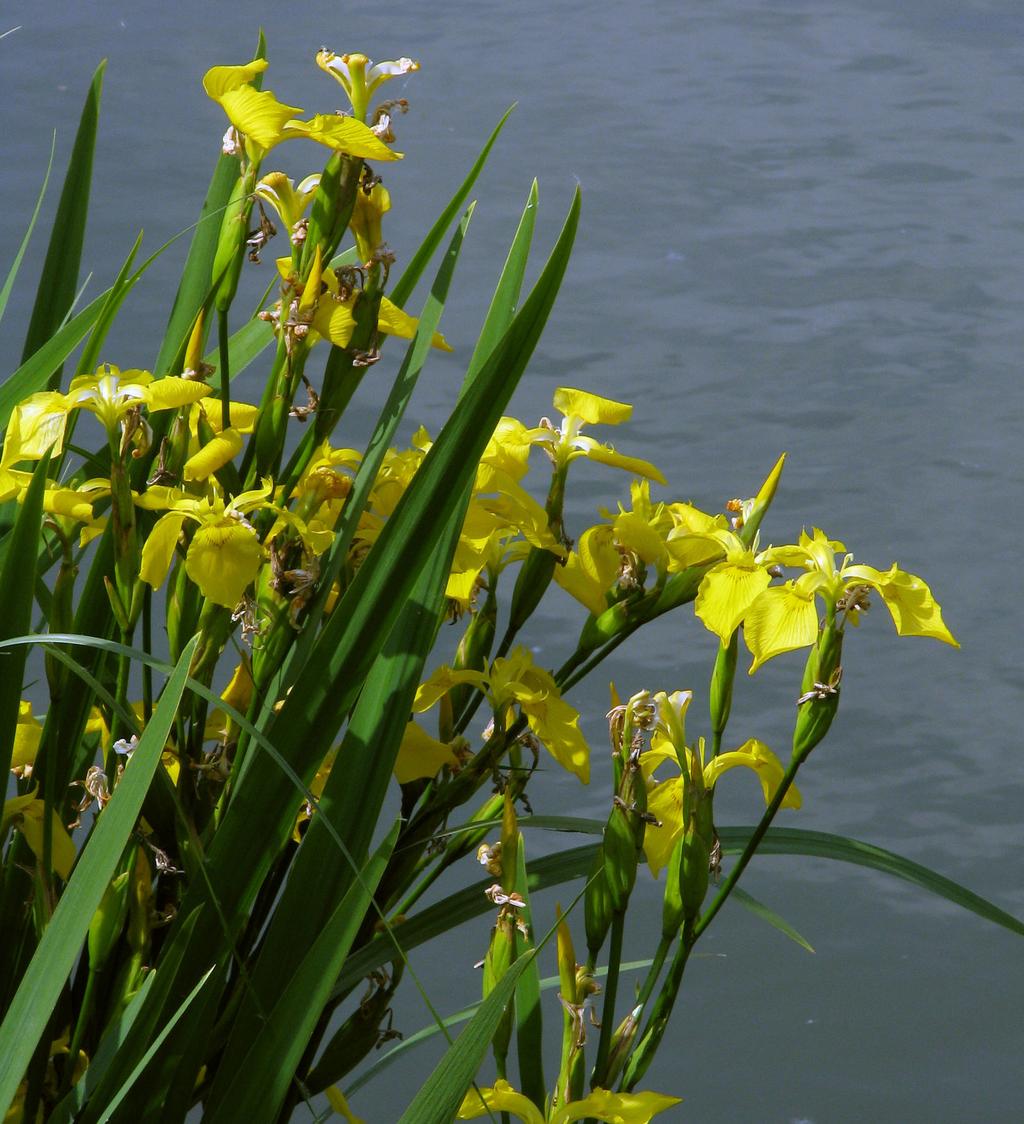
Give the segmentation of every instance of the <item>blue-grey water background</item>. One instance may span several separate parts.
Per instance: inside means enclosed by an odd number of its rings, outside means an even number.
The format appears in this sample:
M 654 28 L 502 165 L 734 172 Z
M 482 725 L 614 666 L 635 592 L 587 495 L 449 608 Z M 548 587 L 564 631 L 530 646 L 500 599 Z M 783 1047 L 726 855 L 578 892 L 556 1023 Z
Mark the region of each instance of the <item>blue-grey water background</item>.
M 880 605 L 847 644 L 841 717 L 803 778 L 804 809 L 784 822 L 869 840 L 933 867 L 1024 916 L 1024 762 L 1021 755 L 1021 359 L 1024 241 L 1023 12 L 1015 3 L 941 0 L 692 0 L 686 3 L 431 4 L 5 2 L 1 10 L 0 73 L 3 198 L 0 262 L 5 270 L 27 223 L 56 126 L 59 182 L 90 73 L 108 57 L 86 264 L 93 294 L 110 282 L 140 227 L 150 250 L 195 219 L 225 124 L 199 84 L 208 65 L 249 59 L 259 24 L 269 35 L 269 86 L 286 102 L 330 112 L 341 94 L 311 63 L 317 47 L 419 57 L 424 69 L 397 89 L 413 106 L 397 127 L 405 161 L 386 170 L 394 205 L 386 237 L 406 260 L 510 101 L 519 103 L 475 194 L 480 200 L 443 323 L 458 351 L 428 367 L 409 418 L 435 431 L 450 405 L 531 177 L 540 179 L 539 249 L 550 244 L 577 182 L 584 192 L 578 246 L 551 323 L 512 406 L 527 421 L 549 411 L 553 387 L 574 384 L 636 405 L 632 425 L 605 438 L 660 465 L 672 484 L 660 494 L 713 508 L 754 490 L 782 449 L 790 461 L 764 535 L 779 543 L 814 523 L 843 538 L 862 561 L 920 571 L 929 581 L 963 650 L 896 636 Z M 817 949 L 813 957 L 738 907 L 726 911 L 691 968 L 667 1042 L 646 1084 L 687 1098 L 672 1120 L 788 1122 L 1018 1120 L 1024 1108 L 1024 943 L 905 884 L 826 861 L 771 857 L 755 862 L 745 886 L 788 919 Z M 573 699 L 601 761 L 608 679 L 622 690 L 694 688 L 697 733 L 715 641 L 685 610 L 628 644 Z M 185 247 L 181 242 L 136 289 L 104 356 L 125 367 L 152 363 Z M 740 686 L 731 730 L 785 750 L 802 660 L 785 656 Z M 451 1012 L 477 997 L 488 923 L 481 919 L 414 964 L 437 1007 Z M 354 1098 L 369 1122 L 394 1121 L 440 1052 L 427 1046 Z M 582 467 L 571 488 L 569 531 L 577 534 L 627 490 L 613 470 Z M 602 764 L 589 791 L 548 771 L 532 788 L 536 811 L 605 815 Z M 554 666 L 571 647 L 578 610 L 556 595 L 532 641 L 539 659 Z M 761 801 L 756 783 L 732 773 L 719 789 L 720 822 L 751 823 Z M 659 888 L 643 878 L 628 957 L 649 955 L 657 938 Z M 0 335 L 2 371 L 16 367 L 31 291 L 20 284 Z M 379 404 L 393 354 L 368 379 L 342 443 L 356 442 Z M 315 169 L 321 150 L 293 144 L 270 158 L 297 177 Z M 406 1033 L 428 1020 L 412 990 L 395 1015 Z M 44 241 L 35 239 L 23 281 L 36 277 Z M 468 867 L 444 883 L 450 890 L 478 874 Z M 534 853 L 563 841 L 530 836 Z

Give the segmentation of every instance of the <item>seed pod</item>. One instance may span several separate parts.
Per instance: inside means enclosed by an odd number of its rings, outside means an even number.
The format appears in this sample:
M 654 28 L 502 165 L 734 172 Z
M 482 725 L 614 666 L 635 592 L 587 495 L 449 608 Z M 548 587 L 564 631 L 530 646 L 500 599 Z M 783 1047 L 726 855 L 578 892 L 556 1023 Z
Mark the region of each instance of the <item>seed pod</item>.
M 483 604 L 471 617 L 459 645 L 452 665 L 455 670 L 472 670 L 479 671 L 484 668 L 492 650 L 496 626 L 497 603 L 495 590 L 496 576 L 491 575 Z M 458 718 L 469 701 L 473 688 L 468 684 L 456 684 L 449 693 L 453 714 Z
M 826 735 L 838 710 L 841 672 L 840 662 L 843 634 L 833 621 L 828 621 L 806 662 L 793 738 L 793 755 L 803 760 Z
M 681 841 L 680 853 L 681 857 L 681 893 L 684 921 L 693 921 L 698 917 L 709 886 L 709 868 L 710 848 L 703 836 L 695 826 L 684 831 Z
M 683 925 L 684 915 L 682 862 L 683 846 L 683 835 L 679 836 L 673 849 L 667 869 L 665 889 L 663 899 L 662 936 L 666 940 L 673 940 Z

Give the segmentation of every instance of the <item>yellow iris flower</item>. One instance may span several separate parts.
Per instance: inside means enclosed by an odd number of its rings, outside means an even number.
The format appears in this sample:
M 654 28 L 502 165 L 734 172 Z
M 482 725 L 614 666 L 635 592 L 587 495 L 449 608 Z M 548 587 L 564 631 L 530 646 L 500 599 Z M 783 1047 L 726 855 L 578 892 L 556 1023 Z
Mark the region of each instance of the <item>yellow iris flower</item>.
M 837 563 L 836 552 L 846 552 L 842 543 L 831 540 L 816 527 L 811 536 L 802 531 L 798 545 L 770 548 L 759 555 L 762 563 L 804 568 L 806 572 L 796 579 L 764 590 L 752 602 L 744 617 L 744 638 L 754 657 L 750 673 L 778 654 L 814 644 L 818 631 L 818 611 L 814 598 L 821 597 L 828 605 L 844 612 L 854 625 L 865 605 L 861 595 L 872 589 L 881 596 L 892 618 L 898 634 L 930 637 L 956 647 L 960 646 L 942 620 L 941 608 L 922 578 L 899 569 L 894 563 L 887 572 L 853 562 L 853 556 L 846 553 L 841 563 Z
M 574 1121 L 592 1118 L 612 1124 L 647 1124 L 656 1115 L 680 1103 L 681 1099 L 652 1092 L 630 1093 L 617 1093 L 598 1088 L 581 1099 L 553 1108 L 546 1114 L 525 1096 L 517 1091 L 506 1080 L 497 1080 L 493 1087 L 469 1090 L 458 1111 L 457 1119 L 464 1120 L 501 1112 L 510 1113 L 526 1124 L 569 1124 Z
M 555 390 L 553 405 L 564 417 L 558 430 L 549 421 L 528 432 L 531 443 L 541 446 L 551 459 L 557 470 L 564 470 L 571 461 L 581 457 L 622 469 L 635 475 L 652 479 L 662 484 L 666 483 L 663 473 L 648 461 L 619 454 L 609 445 L 604 445 L 581 432 L 585 425 L 604 424 L 617 425 L 628 420 L 632 414 L 632 406 L 577 389 L 561 387 Z
M 428 710 L 457 684 L 469 683 L 484 690 L 496 716 L 503 720 L 510 707 L 518 706 L 531 729 L 563 768 L 577 776 L 585 784 L 589 782 L 589 748 L 578 728 L 579 713 L 563 700 L 551 674 L 536 666 L 526 648 L 516 647 L 508 657 L 495 659 L 485 671 L 455 670 L 447 666 L 440 667 L 419 687 L 412 708 L 418 714 Z
M 215 490 L 210 497 L 198 498 L 170 488 L 152 487 L 134 500 L 138 506 L 148 509 L 170 509 L 157 522 L 149 533 L 142 551 L 140 577 L 156 589 L 162 584 L 166 576 L 185 522 L 190 520 L 199 524 L 187 549 L 185 561 L 186 573 L 211 602 L 233 609 L 258 572 L 264 558 L 264 550 L 254 530 L 245 518 L 245 514 L 259 508 L 268 507 L 272 489 L 271 481 L 265 480 L 262 487 L 236 496 L 228 502 Z
M 339 83 L 345 91 L 352 106 L 354 118 L 360 123 L 364 122 L 370 99 L 383 82 L 420 70 L 420 64 L 407 57 L 375 64 L 365 55 L 358 53 L 339 55 L 323 47 L 316 55 L 316 64 Z
M 647 811 L 660 822 L 646 826 L 643 846 L 648 863 L 655 876 L 668 864 L 677 841 L 685 826 L 683 822 L 684 788 L 687 783 L 696 783 L 705 791 L 711 791 L 722 774 L 738 766 L 753 769 L 761 783 L 766 805 L 770 802 L 784 774 L 784 768 L 775 754 L 761 741 L 753 737 L 735 750 L 721 754 L 705 762 L 704 740 L 699 738 L 695 749 L 690 747 L 685 742 L 685 715 L 692 698 L 691 691 L 677 691 L 670 695 L 660 691 L 652 700 L 657 707 L 659 715 L 649 749 L 640 756 L 641 771 L 648 785 Z M 681 770 L 678 777 L 659 781 L 653 774 L 665 761 L 675 765 Z M 799 809 L 803 799 L 794 784 L 787 792 L 781 807 Z
M 73 379 L 67 394 L 48 391 L 30 395 L 14 408 L 7 431 L 1 465 L 7 466 L 21 460 L 38 460 L 50 449 L 57 456 L 62 450 L 67 418 L 71 410 L 84 409 L 94 413 L 109 434 L 113 434 L 126 414 L 135 407 L 142 406 L 152 412 L 188 405 L 211 393 L 211 388 L 203 383 L 171 376 L 156 380 L 148 370 L 123 370 L 113 365 L 101 365 L 95 374 L 79 376 Z

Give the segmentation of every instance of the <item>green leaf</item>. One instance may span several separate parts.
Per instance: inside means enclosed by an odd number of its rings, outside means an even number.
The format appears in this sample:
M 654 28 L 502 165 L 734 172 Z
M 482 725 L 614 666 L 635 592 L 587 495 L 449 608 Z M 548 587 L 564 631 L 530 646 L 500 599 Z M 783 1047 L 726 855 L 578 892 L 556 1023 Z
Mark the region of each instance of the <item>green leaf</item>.
M 504 1011 L 514 992 L 520 977 L 534 958 L 536 952 L 532 951 L 522 955 L 516 960 L 482 1003 L 466 1027 L 448 1050 L 400 1119 L 398 1124 L 451 1124 L 463 1097 L 473 1081 Z
M 579 197 L 577 193 L 558 241 L 531 294 L 432 447 L 374 547 L 322 629 L 309 659 L 314 672 L 298 677 L 267 733 L 304 785 L 309 782 L 363 684 L 446 523 L 475 474 L 480 455 L 536 345 L 564 274 L 578 221 Z M 205 910 L 191 936 L 170 1001 L 179 1004 L 204 969 L 210 945 L 220 947 L 238 931 L 272 863 L 290 831 L 296 803 L 290 790 L 280 784 L 278 764 L 268 755 L 254 753 L 206 857 L 211 888 L 196 883 L 188 891 L 178 916 L 186 916 L 215 896 L 218 908 Z M 428 301 L 412 351 L 428 344 L 430 309 Z M 147 1024 L 162 1022 L 164 1010 L 153 1008 Z M 173 929 L 164 949 L 176 947 L 182 938 Z M 178 1027 L 175 1039 L 188 1032 L 187 1019 Z M 259 834 L 253 835 L 252 824 L 260 824 Z M 159 1092 L 164 1078 L 152 1085 Z
M 267 1015 L 247 1052 L 240 1050 L 234 1037 L 229 1040 L 213 1088 L 205 1104 L 204 1118 L 212 1124 L 249 1119 L 272 1118 L 278 1112 L 329 994 L 331 982 L 337 975 L 362 924 L 400 831 L 397 823 L 333 911 L 286 984 L 279 989 L 279 999 Z M 242 1043 L 252 1039 L 243 1029 Z
M 787 922 L 767 906 L 738 886 L 732 889 L 731 898 L 762 920 L 781 932 L 810 953 L 814 953 L 813 947 Z
M 492 132 L 477 159 L 464 180 L 428 233 L 389 295 L 389 299 L 400 308 L 404 307 L 448 228 L 462 209 L 472 187 L 484 166 L 492 148 L 515 106 L 513 105 L 504 114 Z
M 464 922 L 493 910 L 493 906 L 483 893 L 494 879 L 483 879 L 406 919 L 393 930 L 406 953 Z M 556 853 L 531 861 L 527 878 L 530 893 L 588 875 L 598 844 L 594 843 Z M 343 994 L 371 972 L 395 959 L 396 955 L 392 938 L 382 934 L 348 958 L 332 994 L 332 998 Z
M 410 1050 L 442 1032 L 438 1025 L 428 1025 L 406 1036 L 354 1079 L 345 1089 L 346 1096 L 350 1097 L 381 1072 L 391 1066 Z M 469 1020 L 479 1008 L 481 1001 L 477 1001 L 443 1019 L 444 1028 L 448 1029 Z M 651 967 L 653 962 L 650 958 L 637 961 L 623 962 L 619 968 L 620 973 L 643 971 Z M 558 976 L 542 978 L 539 982 L 541 993 L 559 988 L 561 982 Z M 600 967 L 593 972 L 597 979 L 607 975 L 607 967 Z M 543 1097 L 535 1103 L 543 1103 Z
M 0 576 L 0 603 L 4 608 L 0 616 L 0 641 L 28 631 L 31 623 L 44 494 L 50 458 L 48 453 L 38 463 L 20 508 L 10 539 Z M 3 657 L 0 673 L 0 776 L 7 778 L 9 774 L 27 654 L 27 649 L 13 649 Z
M 97 1118 L 97 1124 L 106 1124 L 130 1091 L 149 1063 L 159 1050 L 178 1022 L 188 1009 L 210 977 L 214 970 L 214 965 L 203 975 L 189 994 L 154 1039 L 150 1047 L 117 1090 L 116 1094 L 104 1108 Z
M 227 205 L 238 174 L 238 159 L 222 155 L 217 162 L 195 229 L 163 339 L 153 370 L 158 375 L 168 374 L 189 336 L 199 312 L 211 294 L 211 276 L 220 230 L 222 214 Z
M 74 869 L 0 1028 L 0 1111 L 9 1108 L 36 1045 L 49 1022 L 68 975 L 79 956 L 88 928 L 138 819 L 144 797 L 155 772 L 184 691 L 187 672 L 198 639 L 193 639 L 183 652 L 132 758 L 103 813 L 97 818 L 93 832 Z
M 858 840 L 834 834 L 798 829 L 770 828 L 758 850 L 759 854 L 803 855 L 859 865 L 906 881 L 1012 932 L 1024 936 L 1024 923 L 968 889 L 928 868 L 886 850 Z M 719 833 L 724 853 L 740 853 L 754 829 L 747 827 L 720 828 Z
M 56 144 L 56 132 L 54 132 L 51 144 L 51 149 L 45 176 L 28 226 L 0 292 L 0 319 L 2 319 L 11 292 L 40 212 L 52 169 Z
M 35 354 L 58 330 L 72 306 L 75 298 L 88 212 L 93 163 L 105 60 L 95 72 L 86 98 L 53 226 L 22 355 L 22 363 Z M 52 389 L 60 383 L 60 367 L 47 374 Z
M 135 241 L 111 288 L 107 291 L 102 309 L 87 343 L 83 349 L 76 366 L 76 374 L 91 372 L 98 364 L 101 349 L 117 314 L 138 277 L 131 277 L 129 271 L 141 245 L 142 233 L 140 232 Z
M 15 406 L 28 395 L 44 388 L 51 373 L 60 366 L 95 324 L 103 310 L 109 290 L 106 290 L 56 332 L 26 361 L 0 385 L 0 430 L 6 429 L 11 414 Z
M 109 1067 L 116 1054 L 118 1048 L 134 1021 L 156 978 L 156 973 L 151 971 L 145 977 L 139 989 L 132 998 L 123 1012 L 107 1025 L 96 1053 L 91 1057 L 85 1073 L 53 1111 L 47 1124 L 70 1124 Z

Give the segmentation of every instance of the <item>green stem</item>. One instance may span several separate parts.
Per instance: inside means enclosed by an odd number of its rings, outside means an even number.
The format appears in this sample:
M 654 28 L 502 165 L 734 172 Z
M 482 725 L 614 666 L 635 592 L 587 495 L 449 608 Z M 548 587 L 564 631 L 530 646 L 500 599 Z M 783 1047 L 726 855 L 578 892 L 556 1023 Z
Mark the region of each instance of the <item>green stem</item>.
M 775 817 L 806 755 L 794 755 L 777 789 L 736 864 L 722 884 L 712 903 L 696 922 L 686 924 L 667 976 L 649 1020 L 637 1047 L 626 1068 L 621 1087 L 630 1092 L 644 1075 L 658 1049 L 672 1012 L 690 953 L 730 895 Z
M 609 1051 L 615 1027 L 615 1011 L 622 953 L 625 919 L 625 910 L 620 910 L 613 914 L 610 932 L 610 941 L 607 973 L 604 988 L 604 997 L 602 1006 L 601 1029 L 596 1058 L 592 1074 L 591 1089 L 603 1086 Z
M 645 1007 L 661 973 L 669 950 L 672 944 L 672 940 L 662 936 L 652 962 L 636 1000 L 636 1006 Z
M 86 986 L 71 1041 L 68 1053 L 67 1063 L 61 1084 L 59 1096 L 63 1096 L 70 1088 L 71 1080 L 75 1067 L 75 1063 L 95 1001 L 97 985 L 98 972 L 90 968 L 87 978 Z
M 221 399 L 221 417 L 222 431 L 230 428 L 230 379 L 228 314 L 227 309 L 218 309 L 218 320 L 219 367 L 220 375 Z

